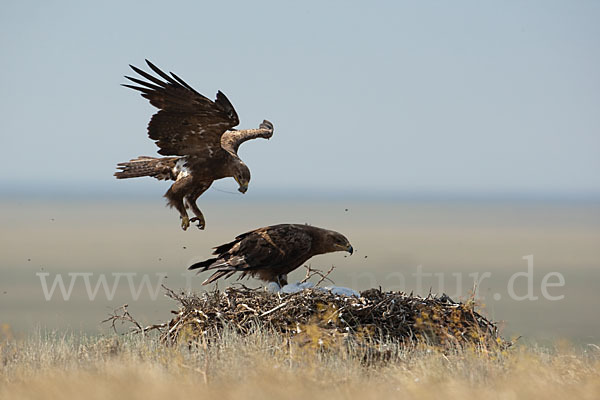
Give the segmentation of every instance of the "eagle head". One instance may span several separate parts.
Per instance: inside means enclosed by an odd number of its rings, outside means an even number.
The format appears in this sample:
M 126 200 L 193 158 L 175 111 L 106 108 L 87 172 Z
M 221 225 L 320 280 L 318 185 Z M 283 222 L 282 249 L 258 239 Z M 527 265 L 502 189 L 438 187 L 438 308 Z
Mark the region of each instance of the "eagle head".
M 330 251 L 346 251 L 351 254 L 353 254 L 353 248 L 349 241 L 345 236 L 338 232 L 333 231 L 329 231 L 326 237 L 326 241 L 330 247 Z
M 233 175 L 234 179 L 235 179 L 239 186 L 238 190 L 242 193 L 244 193 L 247 191 L 249 182 L 251 177 L 249 168 L 244 163 L 240 161 L 240 162 L 235 164 Z

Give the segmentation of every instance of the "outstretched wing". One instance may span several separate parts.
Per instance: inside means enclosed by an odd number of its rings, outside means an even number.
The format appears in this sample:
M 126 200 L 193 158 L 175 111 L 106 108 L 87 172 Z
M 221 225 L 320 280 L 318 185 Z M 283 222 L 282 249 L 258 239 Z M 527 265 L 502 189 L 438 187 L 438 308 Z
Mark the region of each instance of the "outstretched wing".
M 231 130 L 224 133 L 221 138 L 221 144 L 222 148 L 232 154 L 237 156 L 237 152 L 240 145 L 246 141 L 257 138 L 263 138 L 268 139 L 272 137 L 274 129 L 273 124 L 269 121 L 265 120 L 260 124 L 258 129 L 236 130 Z
M 228 277 L 236 272 L 253 273 L 262 270 L 268 270 L 275 276 L 287 272 L 286 267 L 295 266 L 299 262 L 303 262 L 311 256 L 312 239 L 311 235 L 294 225 L 284 224 L 261 228 L 239 235 L 234 241 L 217 247 L 214 253 L 217 257 L 192 265 L 187 269 L 196 269 L 201 268 L 200 272 L 217 269 L 217 271 L 202 284 L 210 283 L 223 276 Z
M 151 104 L 160 109 L 152 118 L 148 127 L 149 137 L 154 140 L 160 149 L 158 153 L 164 155 L 177 155 L 182 156 L 191 155 L 197 158 L 210 158 L 217 152 L 221 151 L 221 137 L 224 132 L 238 125 L 239 121 L 236 111 L 225 95 L 219 91 L 214 102 L 199 93 L 172 72 L 169 76 L 149 61 L 145 60 L 148 65 L 162 80 L 134 66 L 130 65 L 132 69 L 147 81 L 132 77 L 125 77 L 140 86 L 125 84 L 122 85 L 141 92 L 143 97 L 147 98 Z

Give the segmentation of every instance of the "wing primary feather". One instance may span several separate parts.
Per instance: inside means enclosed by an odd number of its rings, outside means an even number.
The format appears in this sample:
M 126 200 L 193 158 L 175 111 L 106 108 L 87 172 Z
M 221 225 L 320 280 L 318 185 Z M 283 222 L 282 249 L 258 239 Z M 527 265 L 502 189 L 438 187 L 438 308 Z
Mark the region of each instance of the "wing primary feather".
M 224 93 L 219 90 L 216 95 L 215 104 L 225 112 L 232 123 L 232 127 L 239 125 L 239 119 L 234 107 Z
M 200 268 L 204 268 L 203 271 L 204 271 L 213 263 L 217 261 L 217 258 L 213 258 L 200 262 L 196 263 L 188 267 L 188 270 L 198 269 Z
M 235 238 L 237 239 L 233 241 L 213 248 L 213 250 L 214 250 L 212 254 L 216 255 L 220 255 L 230 250 L 233 246 L 237 244 L 242 237 L 245 237 L 241 235 Z
M 274 128 L 273 124 L 269 121 L 267 120 L 263 120 L 263 121 L 259 126 L 260 129 L 268 129 L 273 130 Z
M 131 81 L 136 83 L 147 87 L 151 89 L 158 90 L 164 89 L 163 87 L 155 85 L 152 84 L 139 79 L 128 76 L 125 76 L 125 78 Z
M 168 82 L 176 86 L 181 86 L 180 84 L 167 74 L 161 70 L 148 60 L 146 59 L 145 61 L 152 70 L 159 75 Z
M 138 74 L 156 84 L 162 87 L 166 87 L 166 83 L 157 78 L 142 70 L 132 65 L 129 66 L 134 70 L 134 72 L 138 73 Z
M 237 272 L 239 272 L 235 270 L 233 271 L 232 271 L 226 274 L 224 278 L 225 279 L 227 279 Z
M 181 85 L 190 90 L 194 92 L 194 93 L 203 97 L 205 98 L 207 98 L 199 93 L 184 81 L 174 73 L 172 72 L 170 72 L 170 73 L 174 79 L 178 81 Z
M 228 274 L 228 272 L 226 271 L 217 271 L 204 281 L 203 280 L 202 285 L 206 285 L 215 281 L 216 280 L 217 280 L 223 276 Z
M 133 89 L 147 94 L 152 93 L 152 90 L 148 88 L 144 87 L 140 87 L 132 85 L 126 84 L 121 84 L 121 86 L 127 87 Z

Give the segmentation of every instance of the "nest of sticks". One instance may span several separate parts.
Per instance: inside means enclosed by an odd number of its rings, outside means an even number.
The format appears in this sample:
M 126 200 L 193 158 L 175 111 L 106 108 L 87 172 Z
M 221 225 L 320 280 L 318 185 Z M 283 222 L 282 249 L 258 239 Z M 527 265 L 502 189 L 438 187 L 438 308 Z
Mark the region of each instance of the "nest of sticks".
M 310 344 L 321 346 L 345 340 L 355 340 L 382 343 L 389 340 L 409 344 L 422 343 L 443 346 L 456 346 L 475 345 L 487 348 L 507 347 L 511 345 L 500 337 L 497 326 L 476 311 L 474 302 L 455 302 L 446 295 L 421 297 L 398 292 L 385 292 L 378 289 L 372 289 L 361 292 L 360 298 L 337 295 L 320 288 L 313 288 L 290 294 L 276 293 L 241 286 L 199 294 L 177 293 L 165 287 L 166 294 L 179 303 L 179 309 L 170 321 L 144 328 L 132 319 L 125 306 L 107 321 L 129 321 L 137 332 L 159 331 L 162 342 L 166 344 L 189 343 L 212 340 L 219 337 L 224 329 L 232 329 L 242 335 L 253 333 L 258 328 L 265 328 L 285 336 L 303 345 Z

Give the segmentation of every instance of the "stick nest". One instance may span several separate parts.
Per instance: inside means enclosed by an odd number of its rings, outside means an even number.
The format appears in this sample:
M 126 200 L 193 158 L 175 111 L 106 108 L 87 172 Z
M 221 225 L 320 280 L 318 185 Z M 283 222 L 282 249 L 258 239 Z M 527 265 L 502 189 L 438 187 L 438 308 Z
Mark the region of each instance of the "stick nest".
M 372 289 L 361 292 L 361 298 L 340 296 L 318 288 L 308 289 L 292 294 L 273 293 L 260 289 L 238 288 L 230 287 L 225 290 L 199 294 L 176 293 L 166 287 L 167 295 L 179 303 L 179 309 L 173 319 L 166 323 L 141 329 L 141 332 L 157 328 L 161 333 L 161 340 L 167 344 L 211 340 L 227 329 L 232 329 L 243 335 L 251 333 L 259 327 L 274 331 L 305 344 L 326 345 L 340 340 L 355 339 L 378 343 L 390 340 L 409 344 L 422 343 L 445 346 L 479 345 L 488 348 L 507 347 L 511 344 L 501 339 L 496 325 L 475 311 L 475 304 L 471 301 L 464 303 L 454 302 L 447 295 L 420 297 L 398 292 L 384 292 L 378 289 Z

